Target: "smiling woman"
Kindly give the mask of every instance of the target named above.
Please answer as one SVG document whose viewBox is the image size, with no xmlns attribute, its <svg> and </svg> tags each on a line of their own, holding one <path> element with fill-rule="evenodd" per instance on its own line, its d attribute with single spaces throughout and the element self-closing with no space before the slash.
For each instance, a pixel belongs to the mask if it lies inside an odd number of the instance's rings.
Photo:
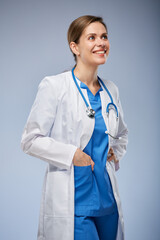
<svg viewBox="0 0 160 240">
<path fill-rule="evenodd" d="M 86 239 L 91 240 L 124 240 L 123 218 L 121 206 L 115 174 L 119 167 L 119 161 L 125 155 L 126 150 L 128 131 L 123 119 L 123 113 L 119 97 L 118 89 L 113 82 L 109 81 L 104 82 L 97 76 L 98 66 L 106 62 L 110 48 L 107 28 L 101 17 L 87 15 L 79 17 L 71 23 L 68 32 L 68 40 L 69 46 L 74 56 L 76 63 L 75 67 L 70 71 L 53 76 L 46 77 L 41 81 L 35 101 L 33 105 L 24 130 L 21 143 L 24 152 L 48 162 L 48 166 L 45 179 L 39 223 L 38 240 L 82 240 Z"/>
<path fill-rule="evenodd" d="M 104 64 L 109 53 L 109 41 L 107 35 L 106 28 L 105 30 L 105 26 L 98 22 L 94 22 L 87 26 L 83 32 L 78 42 L 79 43 L 71 42 L 70 43 L 70 47 L 72 51 L 76 56 L 77 65 L 82 64 L 80 65 L 85 64 L 86 67 L 91 64 L 97 66 L 101 64 Z"/>
<path fill-rule="evenodd" d="M 104 46 L 100 49 L 97 49 L 97 52 L 100 51 L 102 52 L 98 54 L 106 54 L 108 57 L 109 49 L 108 32 L 106 24 L 104 23 L 102 18 L 98 17 L 94 17 L 90 16 L 86 15 L 88 16 L 83 16 L 73 21 L 69 28 L 68 33 L 68 42 L 75 58 L 75 60 L 77 60 L 76 53 L 75 45 L 76 45 L 83 41 L 84 44 L 89 44 L 90 42 L 90 47 L 93 47 L 96 43 L 97 41 Z M 107 49 L 104 49 L 104 47 L 107 42 Z M 101 42 L 104 40 L 105 42 L 105 44 Z"/>
</svg>

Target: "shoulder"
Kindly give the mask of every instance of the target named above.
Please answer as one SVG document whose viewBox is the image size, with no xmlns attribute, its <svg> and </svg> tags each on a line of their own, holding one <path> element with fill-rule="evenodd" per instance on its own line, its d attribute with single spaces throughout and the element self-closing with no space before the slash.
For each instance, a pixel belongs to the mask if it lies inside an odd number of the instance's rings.
<svg viewBox="0 0 160 240">
<path fill-rule="evenodd" d="M 50 95 L 54 95 L 54 97 L 59 96 L 59 97 L 65 93 L 66 92 L 67 92 L 70 87 L 72 83 L 71 78 L 72 80 L 72 75 L 71 71 L 67 71 L 56 75 L 48 76 L 44 77 L 40 83 L 38 87 L 38 91 L 45 91 L 47 94 L 50 93 Z"/>
<path fill-rule="evenodd" d="M 47 85 L 51 87 L 58 87 L 58 86 L 60 87 L 65 84 L 69 83 L 69 81 L 71 77 L 71 71 L 67 71 L 56 75 L 47 76 L 43 78 L 39 85 L 39 86 L 43 85 Z"/>
<path fill-rule="evenodd" d="M 67 91 L 68 93 L 68 89 L 71 89 L 72 80 L 71 82 L 72 75 L 71 71 L 67 71 L 56 75 L 48 76 L 44 77 L 39 84 L 38 88 L 37 97 L 39 96 L 44 99 L 51 99 L 58 100 L 62 98 Z"/>
</svg>

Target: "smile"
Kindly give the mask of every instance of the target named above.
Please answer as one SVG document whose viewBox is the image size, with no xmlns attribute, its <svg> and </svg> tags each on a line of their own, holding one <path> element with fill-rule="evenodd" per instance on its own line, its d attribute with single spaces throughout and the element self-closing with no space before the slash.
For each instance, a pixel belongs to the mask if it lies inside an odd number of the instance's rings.
<svg viewBox="0 0 160 240">
<path fill-rule="evenodd" d="M 102 50 L 100 51 L 95 51 L 92 53 L 101 54 L 105 54 L 106 52 L 106 50 Z"/>
</svg>

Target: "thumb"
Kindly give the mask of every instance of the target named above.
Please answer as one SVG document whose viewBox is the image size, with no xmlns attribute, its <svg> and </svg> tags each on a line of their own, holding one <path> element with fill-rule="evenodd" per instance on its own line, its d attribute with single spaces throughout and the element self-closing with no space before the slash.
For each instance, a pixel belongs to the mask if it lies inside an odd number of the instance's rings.
<svg viewBox="0 0 160 240">
<path fill-rule="evenodd" d="M 94 166 L 95 164 L 93 160 L 91 160 L 91 164 L 92 172 L 94 170 Z"/>
</svg>

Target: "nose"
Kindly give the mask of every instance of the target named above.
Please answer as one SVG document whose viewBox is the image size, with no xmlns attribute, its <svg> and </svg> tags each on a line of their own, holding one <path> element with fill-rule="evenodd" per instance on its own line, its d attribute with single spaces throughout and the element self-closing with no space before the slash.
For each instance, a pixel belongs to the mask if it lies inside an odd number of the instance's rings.
<svg viewBox="0 0 160 240">
<path fill-rule="evenodd" d="M 104 48 L 105 47 L 105 43 L 103 39 L 99 38 L 97 38 L 97 43 L 96 41 L 97 46 L 100 46 Z"/>
</svg>

